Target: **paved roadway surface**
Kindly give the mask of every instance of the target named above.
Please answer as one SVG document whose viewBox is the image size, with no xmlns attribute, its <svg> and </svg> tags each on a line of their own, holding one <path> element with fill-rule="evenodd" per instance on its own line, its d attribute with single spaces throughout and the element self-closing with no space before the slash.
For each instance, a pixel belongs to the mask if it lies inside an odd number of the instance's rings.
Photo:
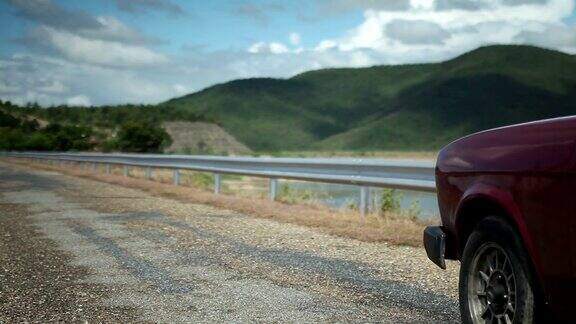
<svg viewBox="0 0 576 324">
<path fill-rule="evenodd" d="M 424 322 L 454 322 L 458 320 L 456 296 L 457 264 L 451 263 L 447 272 L 438 269 L 427 260 L 422 249 L 363 242 L 330 236 L 304 227 L 280 223 L 205 206 L 152 196 L 145 192 L 59 174 L 0 163 L 0 323 L 28 321 L 151 322 Z"/>
</svg>

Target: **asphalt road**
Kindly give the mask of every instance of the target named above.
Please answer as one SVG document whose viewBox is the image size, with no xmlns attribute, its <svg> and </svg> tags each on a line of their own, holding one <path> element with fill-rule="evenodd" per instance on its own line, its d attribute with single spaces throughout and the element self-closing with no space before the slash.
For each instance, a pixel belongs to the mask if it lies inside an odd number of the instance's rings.
<svg viewBox="0 0 576 324">
<path fill-rule="evenodd" d="M 427 260 L 422 249 L 363 242 L 335 237 L 302 227 L 151 195 L 141 191 L 63 175 L 0 163 L 0 322 L 86 321 L 91 322 L 232 322 L 456 322 L 458 318 L 456 291 L 458 265 L 452 262 L 446 272 L 438 269 Z"/>
</svg>

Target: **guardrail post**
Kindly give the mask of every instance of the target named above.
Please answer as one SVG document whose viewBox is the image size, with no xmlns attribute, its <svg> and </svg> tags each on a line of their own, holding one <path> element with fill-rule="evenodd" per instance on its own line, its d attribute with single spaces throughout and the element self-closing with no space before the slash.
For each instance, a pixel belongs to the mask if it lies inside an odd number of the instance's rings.
<svg viewBox="0 0 576 324">
<path fill-rule="evenodd" d="M 109 174 L 111 173 L 111 166 L 110 164 L 106 164 L 106 173 Z"/>
<path fill-rule="evenodd" d="M 175 169 L 173 172 L 173 181 L 174 185 L 179 186 L 180 184 L 180 173 L 178 169 Z"/>
<path fill-rule="evenodd" d="M 361 215 L 361 216 L 365 216 L 368 214 L 370 207 L 370 187 L 365 186 L 361 186 L 363 187 L 360 187 L 360 200 L 359 207 Z"/>
<path fill-rule="evenodd" d="M 147 167 L 145 170 L 145 176 L 147 180 L 152 180 L 152 169 L 151 167 Z"/>
<path fill-rule="evenodd" d="M 269 197 L 271 201 L 275 201 L 277 197 L 278 191 L 278 179 L 276 178 L 270 178 L 269 187 Z"/>
<path fill-rule="evenodd" d="M 93 171 L 95 172 L 97 168 L 97 163 L 93 163 L 92 168 Z"/>
<path fill-rule="evenodd" d="M 216 194 L 220 194 L 221 190 L 221 184 L 222 180 L 221 178 L 221 174 L 217 173 L 215 173 L 214 176 L 214 193 Z"/>
<path fill-rule="evenodd" d="M 123 170 L 124 176 L 127 177 L 129 176 L 129 169 L 127 165 L 124 165 Z"/>
</svg>

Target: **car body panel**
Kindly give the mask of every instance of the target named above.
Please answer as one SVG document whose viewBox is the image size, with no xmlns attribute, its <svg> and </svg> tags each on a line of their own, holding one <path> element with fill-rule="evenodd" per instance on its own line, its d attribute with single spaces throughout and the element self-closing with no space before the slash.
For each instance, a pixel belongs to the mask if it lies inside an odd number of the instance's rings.
<svg viewBox="0 0 576 324">
<path fill-rule="evenodd" d="M 528 252 L 538 280 L 547 300 L 558 315 L 569 307 L 576 305 L 576 300 L 567 294 L 576 292 L 576 214 L 576 117 L 566 117 L 494 129 L 471 135 L 451 143 L 440 152 L 437 163 L 436 174 L 440 212 L 447 239 L 447 257 L 460 258 L 466 239 L 461 232 L 467 222 L 473 221 L 464 211 L 466 205 L 475 200 L 493 203 L 505 211 L 503 217 L 507 217 L 516 227 Z"/>
</svg>

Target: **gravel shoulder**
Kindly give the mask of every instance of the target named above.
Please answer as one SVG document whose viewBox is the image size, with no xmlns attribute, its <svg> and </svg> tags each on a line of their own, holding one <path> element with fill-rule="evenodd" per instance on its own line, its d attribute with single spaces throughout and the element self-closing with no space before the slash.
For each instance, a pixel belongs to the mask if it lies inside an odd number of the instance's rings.
<svg viewBox="0 0 576 324">
<path fill-rule="evenodd" d="M 450 263 L 446 272 L 429 263 L 422 248 L 363 242 L 334 236 L 306 227 L 259 218 L 228 210 L 152 195 L 143 191 L 60 174 L 1 163 L 0 168 L 0 270 L 0 322 L 52 320 L 79 321 L 223 322 L 227 321 L 307 322 L 458 322 L 457 291 L 457 263 Z"/>
<path fill-rule="evenodd" d="M 0 323 L 21 322 L 83 322 L 88 320 L 102 322 L 124 322 L 137 320 L 135 309 L 127 307 L 111 307 L 100 302 L 111 294 L 111 287 L 101 284 L 90 283 L 85 280 L 90 275 L 90 268 L 72 265 L 74 257 L 71 253 L 62 250 L 55 242 L 42 235 L 39 228 L 31 218 L 31 214 L 26 205 L 18 203 L 12 203 L 2 199 L 0 206 Z M 23 191 L 29 188 L 30 173 L 12 172 L 8 175 L 3 168 L 1 171 L 0 192 L 4 193 L 11 190 Z M 38 177 L 36 182 L 41 183 Z"/>
</svg>

